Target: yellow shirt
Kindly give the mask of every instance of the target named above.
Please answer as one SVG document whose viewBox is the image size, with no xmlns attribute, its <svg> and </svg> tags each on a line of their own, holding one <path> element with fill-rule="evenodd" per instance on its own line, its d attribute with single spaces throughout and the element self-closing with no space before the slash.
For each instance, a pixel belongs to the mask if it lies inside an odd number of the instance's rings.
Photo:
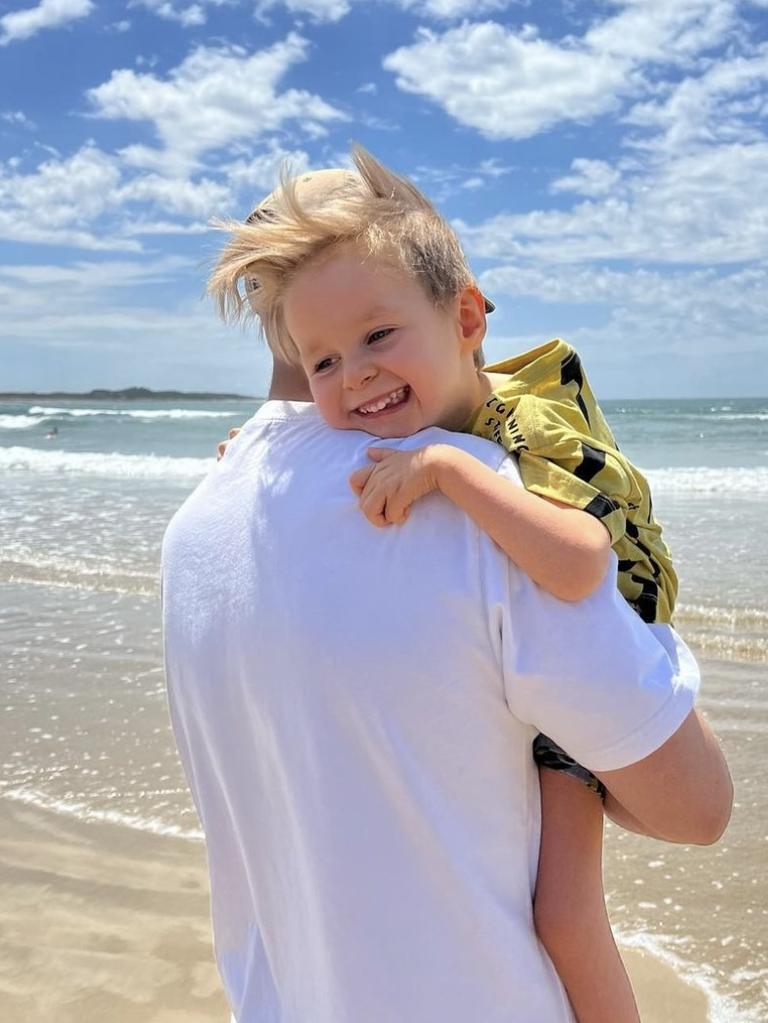
<svg viewBox="0 0 768 1023">
<path fill-rule="evenodd" d="M 649 483 L 619 450 L 583 372 L 578 354 L 562 340 L 556 339 L 527 353 L 484 368 L 489 372 L 507 375 L 507 380 L 497 388 L 465 427 L 465 431 L 493 440 L 517 456 L 524 486 L 530 491 L 583 510 L 599 518 L 608 529 L 618 560 L 618 587 L 623 596 L 646 622 L 671 622 L 678 586 L 669 551 L 661 536 L 661 526 L 654 520 Z"/>
</svg>

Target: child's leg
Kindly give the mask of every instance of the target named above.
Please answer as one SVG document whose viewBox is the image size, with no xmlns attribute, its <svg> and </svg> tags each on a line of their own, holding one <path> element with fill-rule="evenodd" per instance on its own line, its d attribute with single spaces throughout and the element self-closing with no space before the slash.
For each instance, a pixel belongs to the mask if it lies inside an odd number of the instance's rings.
<svg viewBox="0 0 768 1023">
<path fill-rule="evenodd" d="M 613 937 L 604 901 L 602 867 L 603 812 L 601 797 L 578 780 L 560 771 L 540 767 L 542 819 L 540 858 L 534 905 L 534 917 L 539 937 L 550 956 L 564 985 L 579 1023 L 641 1023 L 633 992 Z"/>
</svg>

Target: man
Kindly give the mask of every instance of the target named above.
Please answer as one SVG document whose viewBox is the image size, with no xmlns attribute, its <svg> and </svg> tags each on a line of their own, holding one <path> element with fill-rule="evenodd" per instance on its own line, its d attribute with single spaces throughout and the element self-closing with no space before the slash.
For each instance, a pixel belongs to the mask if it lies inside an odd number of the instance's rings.
<svg viewBox="0 0 768 1023">
<path fill-rule="evenodd" d="M 207 841 L 216 957 L 236 1023 L 570 1023 L 572 1016 L 558 978 L 535 936 L 531 912 L 540 825 L 537 774 L 530 751 L 532 736 L 543 730 L 599 776 L 610 792 L 606 809 L 628 826 L 674 841 L 713 842 L 726 825 L 731 803 L 730 779 L 716 742 L 692 708 L 697 682 L 696 666 L 683 644 L 665 646 L 622 600 L 612 578 L 581 604 L 564 604 L 538 590 L 465 516 L 437 495 L 424 499 L 401 528 L 379 531 L 362 516 L 347 481 L 351 469 L 366 463 L 367 434 L 329 430 L 309 402 L 268 401 L 172 521 L 164 542 L 163 601 L 169 702 L 177 743 Z M 434 430 L 399 443 L 406 447 L 439 440 L 463 447 L 512 480 L 516 466 L 499 447 L 477 438 Z M 273 397 L 300 394 L 283 366 L 274 378 Z"/>
</svg>

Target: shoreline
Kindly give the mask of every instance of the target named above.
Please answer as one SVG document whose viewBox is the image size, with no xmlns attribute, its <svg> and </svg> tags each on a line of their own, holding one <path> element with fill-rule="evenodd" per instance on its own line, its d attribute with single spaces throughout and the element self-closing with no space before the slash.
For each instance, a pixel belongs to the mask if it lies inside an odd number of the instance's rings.
<svg viewBox="0 0 768 1023">
<path fill-rule="evenodd" d="M 213 958 L 210 929 L 208 885 L 204 845 L 106 822 L 85 821 L 0 797 L 0 931 L 0 1006 L 3 1018 L 23 1023 L 52 1019 L 62 1023 L 228 1023 L 229 1013 Z M 621 948 L 637 994 L 643 1023 L 666 1023 L 671 1019 L 684 1019 L 688 1023 L 708 1023 L 706 994 L 681 979 L 670 965 L 641 949 Z"/>
</svg>

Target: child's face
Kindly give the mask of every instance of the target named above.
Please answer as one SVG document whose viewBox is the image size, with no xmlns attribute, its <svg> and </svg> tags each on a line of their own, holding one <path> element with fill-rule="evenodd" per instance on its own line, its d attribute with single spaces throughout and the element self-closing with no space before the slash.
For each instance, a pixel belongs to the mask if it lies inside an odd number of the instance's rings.
<svg viewBox="0 0 768 1023">
<path fill-rule="evenodd" d="M 482 296 L 475 287 L 465 288 L 448 310 L 436 309 L 420 285 L 407 275 L 372 259 L 365 260 L 354 247 L 346 247 L 329 257 L 300 271 L 287 288 L 283 304 L 286 327 L 298 348 L 316 405 L 331 427 L 343 429 L 360 429 L 382 438 L 408 436 L 431 425 L 458 430 L 483 398 L 472 355 L 482 342 L 485 326 Z"/>
</svg>

